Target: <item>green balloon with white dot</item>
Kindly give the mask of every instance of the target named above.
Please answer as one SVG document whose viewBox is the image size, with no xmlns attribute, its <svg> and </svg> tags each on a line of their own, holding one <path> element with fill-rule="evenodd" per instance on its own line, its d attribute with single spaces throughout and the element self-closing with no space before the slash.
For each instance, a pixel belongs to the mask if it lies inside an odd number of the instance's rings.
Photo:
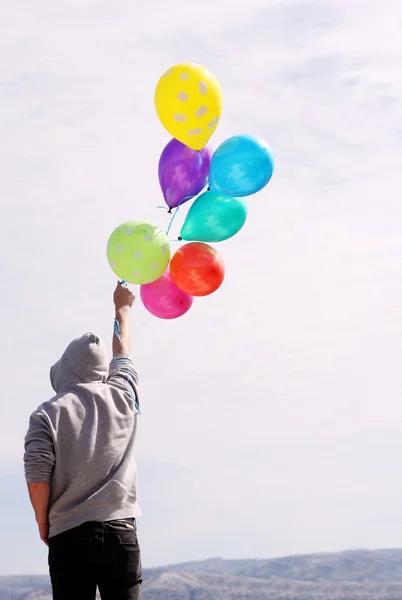
<svg viewBox="0 0 402 600">
<path fill-rule="evenodd" d="M 134 284 L 143 285 L 157 280 L 165 272 L 170 260 L 170 245 L 164 232 L 159 228 L 151 224 L 141 221 L 127 221 L 115 229 L 108 240 L 107 249 L 107 260 L 114 273 L 121 279 Z"/>
</svg>

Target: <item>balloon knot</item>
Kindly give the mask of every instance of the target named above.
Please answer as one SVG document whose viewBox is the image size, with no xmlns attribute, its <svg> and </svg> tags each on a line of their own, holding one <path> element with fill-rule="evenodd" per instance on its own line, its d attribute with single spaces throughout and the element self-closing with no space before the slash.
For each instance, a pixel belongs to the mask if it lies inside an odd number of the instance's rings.
<svg viewBox="0 0 402 600">
<path fill-rule="evenodd" d="M 178 241 L 182 241 L 182 237 L 179 236 L 178 239 Z"/>
<path fill-rule="evenodd" d="M 210 187 L 208 185 L 207 190 L 208 191 L 210 191 Z"/>
<path fill-rule="evenodd" d="M 168 213 L 171 214 L 172 214 L 172 210 L 169 206 Z"/>
</svg>

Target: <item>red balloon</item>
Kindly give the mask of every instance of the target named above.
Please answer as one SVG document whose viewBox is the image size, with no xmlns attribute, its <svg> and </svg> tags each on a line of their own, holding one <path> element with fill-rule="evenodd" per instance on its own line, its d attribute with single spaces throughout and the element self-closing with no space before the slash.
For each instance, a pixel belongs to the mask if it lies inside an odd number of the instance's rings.
<svg viewBox="0 0 402 600">
<path fill-rule="evenodd" d="M 178 287 L 183 291 L 192 296 L 205 296 L 213 293 L 219 288 L 223 281 L 225 273 L 225 266 L 222 257 L 214 248 L 207 244 L 200 242 L 191 242 L 181 247 L 174 255 L 171 260 L 170 267 L 170 273 L 172 278 Z"/>
</svg>

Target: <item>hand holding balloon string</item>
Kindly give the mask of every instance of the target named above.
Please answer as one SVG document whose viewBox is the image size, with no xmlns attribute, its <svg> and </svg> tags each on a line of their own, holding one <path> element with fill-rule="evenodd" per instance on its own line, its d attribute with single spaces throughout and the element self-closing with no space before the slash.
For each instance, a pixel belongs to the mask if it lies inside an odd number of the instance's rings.
<svg viewBox="0 0 402 600">
<path fill-rule="evenodd" d="M 129 310 L 133 306 L 135 299 L 134 295 L 125 283 L 125 281 L 118 282 L 114 295 L 115 312 L 114 333 L 117 334 L 113 336 L 113 356 L 120 355 L 120 354 L 127 355 L 130 353 L 131 345 Z"/>
</svg>

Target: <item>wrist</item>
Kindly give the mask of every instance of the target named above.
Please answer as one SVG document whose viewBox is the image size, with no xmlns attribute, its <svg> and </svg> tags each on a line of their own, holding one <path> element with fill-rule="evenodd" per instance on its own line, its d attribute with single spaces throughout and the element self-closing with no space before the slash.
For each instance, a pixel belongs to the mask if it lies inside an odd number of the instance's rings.
<svg viewBox="0 0 402 600">
<path fill-rule="evenodd" d="M 37 515 L 35 519 L 38 526 L 40 527 L 46 525 L 47 525 L 49 520 L 47 515 L 43 514 L 41 515 Z"/>
<path fill-rule="evenodd" d="M 123 306 L 121 307 L 116 307 L 115 310 L 116 317 L 125 316 L 127 316 L 129 312 L 130 308 L 129 306 Z"/>
</svg>

